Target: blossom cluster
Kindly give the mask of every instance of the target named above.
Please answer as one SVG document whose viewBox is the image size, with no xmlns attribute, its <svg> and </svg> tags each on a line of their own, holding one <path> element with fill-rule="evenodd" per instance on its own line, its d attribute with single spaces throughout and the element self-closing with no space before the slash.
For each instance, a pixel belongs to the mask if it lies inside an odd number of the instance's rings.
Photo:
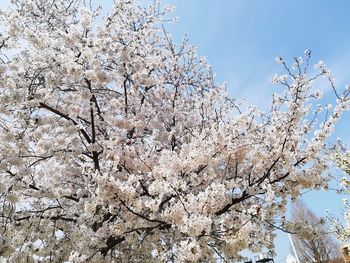
<svg viewBox="0 0 350 263">
<path fill-rule="evenodd" d="M 350 177 L 349 179 L 350 171 L 350 151 L 345 150 L 344 146 L 337 144 L 331 151 L 331 156 L 337 166 L 345 172 L 345 176 L 340 179 L 341 192 L 346 194 L 350 193 Z M 345 207 L 344 212 L 344 216 L 343 221 L 333 215 L 329 216 L 333 225 L 333 227 L 336 232 L 339 239 L 344 241 L 350 239 L 350 205 L 349 201 L 345 198 L 343 198 L 344 205 Z"/>
<path fill-rule="evenodd" d="M 322 66 L 316 76 L 307 77 L 302 58 L 296 58 L 291 70 L 281 57 L 276 61 L 286 67 L 287 75 L 275 78 L 275 82 L 285 87 L 284 91 L 273 96 L 270 112 L 263 112 L 252 106 L 245 110 L 228 96 L 225 86 L 216 85 L 211 67 L 186 40 L 176 46 L 163 26 L 169 8 L 163 11 L 158 1 L 144 9 L 134 0 L 118 0 L 101 23 L 100 9 L 87 8 L 80 0 L 14 0 L 10 8 L 1 12 L 0 57 L 4 57 L 0 67 L 0 254 L 10 262 L 25 258 L 51 262 L 130 262 L 215 262 L 217 258 L 233 261 L 243 249 L 258 251 L 265 247 L 273 248 L 274 231 L 277 218 L 283 218 L 289 196 L 295 198 L 305 189 L 325 187 L 327 183 L 322 173 L 328 166 L 325 141 L 343 112 L 349 108 L 347 96 L 339 97 L 333 108 L 318 106 L 321 95 L 314 90 L 313 83 L 319 77 L 329 77 L 329 72 Z M 306 60 L 310 59 L 310 52 L 305 52 Z M 317 120 L 318 116 L 325 117 L 322 123 Z"/>
</svg>

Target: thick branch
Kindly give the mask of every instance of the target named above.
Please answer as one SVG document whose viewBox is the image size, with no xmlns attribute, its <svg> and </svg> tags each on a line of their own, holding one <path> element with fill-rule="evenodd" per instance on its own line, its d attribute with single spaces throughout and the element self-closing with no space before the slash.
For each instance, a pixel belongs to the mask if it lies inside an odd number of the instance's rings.
<svg viewBox="0 0 350 263">
<path fill-rule="evenodd" d="M 61 117 L 72 122 L 76 127 L 78 127 L 78 123 L 68 115 L 61 112 L 56 109 L 53 108 L 44 103 L 40 102 L 40 107 L 43 108 L 44 108 Z M 91 143 L 92 141 L 90 137 L 84 129 L 80 128 L 80 132 L 81 132 L 88 143 Z"/>
<path fill-rule="evenodd" d="M 96 142 L 96 134 L 95 121 L 93 107 L 91 104 L 90 114 L 91 120 L 91 128 L 92 136 L 91 140 L 93 144 Z M 99 156 L 98 152 L 96 151 L 92 151 L 92 157 L 94 164 L 95 171 L 100 169 L 98 156 Z M 91 99 L 91 102 L 93 102 L 94 94 Z"/>
<path fill-rule="evenodd" d="M 120 201 L 127 210 L 133 214 L 147 221 L 156 223 L 160 223 L 166 225 L 171 225 L 166 222 L 161 220 L 155 219 L 151 219 L 139 213 L 134 211 L 126 205 L 126 203 L 122 200 L 120 200 Z"/>
<path fill-rule="evenodd" d="M 248 192 L 244 191 L 243 192 L 240 198 L 234 198 L 232 201 L 222 208 L 216 212 L 215 211 L 215 215 L 219 216 L 219 215 L 223 214 L 228 211 L 229 211 L 232 206 L 241 202 L 251 197 L 252 196 L 246 193 Z"/>
<path fill-rule="evenodd" d="M 123 83 L 124 93 L 125 107 L 124 111 L 125 109 L 125 114 L 127 114 L 128 110 L 128 104 L 127 89 L 127 84 L 128 78 L 125 78 L 124 82 Z"/>
<path fill-rule="evenodd" d="M 112 249 L 117 245 L 125 240 L 125 237 L 115 237 L 111 236 L 107 239 L 106 243 L 106 247 L 100 249 L 101 254 L 105 257 L 106 255 L 107 257 L 108 252 Z"/>
</svg>

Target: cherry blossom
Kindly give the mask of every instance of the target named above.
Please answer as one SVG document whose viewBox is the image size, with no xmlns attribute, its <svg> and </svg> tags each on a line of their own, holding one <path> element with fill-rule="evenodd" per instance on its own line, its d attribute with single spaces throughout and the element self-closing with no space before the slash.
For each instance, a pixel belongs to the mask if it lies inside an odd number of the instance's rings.
<svg viewBox="0 0 350 263">
<path fill-rule="evenodd" d="M 244 248 L 256 252 L 267 247 L 273 250 L 274 230 L 288 224 L 284 218 L 288 198 L 296 198 L 304 189 L 318 189 L 328 184 L 322 173 L 328 168 L 326 141 L 343 111 L 350 109 L 346 94 L 336 93 L 338 100 L 330 102 L 335 106 L 318 105 L 321 94 L 315 91 L 314 84 L 318 78 L 325 77 L 330 81 L 330 88 L 335 90 L 333 79 L 324 64 L 318 65 L 319 73 L 307 75 L 311 52 L 305 52 L 305 58 L 296 58 L 291 68 L 281 57 L 276 60 L 286 71 L 286 75 L 274 77 L 274 82 L 284 88 L 274 95 L 269 112 L 262 112 L 252 105 L 245 110 L 227 94 L 226 85 L 216 85 L 211 66 L 185 38 L 181 44 L 175 44 L 166 29 L 170 9 L 156 2 L 144 8 L 135 0 L 118 0 L 104 19 L 101 10 L 88 7 L 80 0 L 13 0 L 10 8 L 1 12 L 0 59 L 0 255 L 11 262 L 24 259 L 49 262 L 215 262 L 218 258 L 231 263 Z"/>
<path fill-rule="evenodd" d="M 350 173 L 350 151 L 346 150 L 341 144 L 337 144 L 331 152 L 331 155 L 337 166 L 345 172 L 345 176 L 339 179 L 342 193 L 346 194 L 350 193 L 350 181 L 349 177 Z M 350 204 L 347 198 L 343 198 L 343 202 L 345 207 L 343 221 L 333 215 L 329 216 L 333 225 L 333 227 L 339 239 L 345 241 L 350 239 Z"/>
</svg>

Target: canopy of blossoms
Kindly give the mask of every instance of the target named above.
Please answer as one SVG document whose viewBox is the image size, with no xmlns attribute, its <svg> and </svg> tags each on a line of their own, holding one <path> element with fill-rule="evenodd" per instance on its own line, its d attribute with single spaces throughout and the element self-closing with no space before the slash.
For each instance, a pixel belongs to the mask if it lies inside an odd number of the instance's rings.
<svg viewBox="0 0 350 263">
<path fill-rule="evenodd" d="M 288 67 L 282 57 L 276 60 L 286 71 L 286 75 L 274 76 L 273 81 L 284 88 L 272 96 L 270 111 L 263 112 L 252 106 L 243 110 L 238 102 L 229 98 L 225 87 L 215 85 L 211 67 L 186 40 L 176 45 L 163 26 L 169 10 L 158 3 L 143 8 L 134 0 L 118 0 L 103 21 L 99 9 L 93 9 L 78 0 L 12 0 L 11 7 L 0 12 L 0 255 L 11 262 L 25 259 L 50 262 L 215 262 L 218 258 L 230 262 L 244 249 L 258 251 L 263 247 L 273 248 L 274 229 L 287 225 L 283 216 L 288 198 L 296 198 L 303 189 L 318 189 L 328 185 L 323 173 L 328 167 L 325 142 L 343 111 L 348 109 L 347 90 L 343 95 L 335 90 L 333 77 L 323 63 L 318 64 L 318 73 L 307 77 L 306 70 L 310 61 L 310 51 L 305 51 L 305 58 L 296 58 L 292 67 Z M 319 104 L 322 94 L 311 87 L 317 78 L 325 78 L 334 89 L 336 97 L 333 108 Z"/>
</svg>

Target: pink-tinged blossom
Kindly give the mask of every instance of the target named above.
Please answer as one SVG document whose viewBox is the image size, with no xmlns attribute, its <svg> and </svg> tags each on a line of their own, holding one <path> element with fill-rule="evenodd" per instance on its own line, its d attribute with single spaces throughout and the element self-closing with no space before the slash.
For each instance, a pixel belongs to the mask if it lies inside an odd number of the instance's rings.
<svg viewBox="0 0 350 263">
<path fill-rule="evenodd" d="M 307 63 L 296 57 L 294 68 L 289 68 L 281 57 L 275 59 L 286 71 L 286 75 L 275 76 L 272 80 L 285 88 L 280 93 L 273 95 L 270 110 L 264 113 L 251 105 L 245 110 L 228 95 L 225 85 L 216 85 L 211 67 L 186 40 L 176 46 L 163 26 L 169 7 L 162 10 L 157 2 L 144 9 L 134 0 L 118 0 L 105 18 L 101 19 L 99 10 L 91 10 L 78 0 L 13 0 L 13 5 L 0 16 L 4 22 L 0 36 L 0 253 L 9 262 L 37 258 L 54 262 L 153 262 L 214 262 L 218 257 L 230 262 L 236 260 L 242 250 L 249 249 L 256 252 L 265 247 L 273 249 L 274 229 L 291 227 L 284 217 L 288 198 L 296 199 L 303 190 L 327 187 L 328 181 L 322 174 L 328 167 L 325 142 L 343 112 L 350 108 L 346 93 L 339 95 L 333 109 L 327 106 L 327 113 L 323 112 L 324 105 L 319 105 L 320 94 L 313 89 L 313 81 L 322 76 L 326 77 L 335 91 L 333 77 L 323 63 L 317 65 L 320 73 L 313 76 L 306 75 L 310 52 L 306 52 Z M 323 123 L 317 122 L 318 116 L 322 116 Z"/>
<path fill-rule="evenodd" d="M 343 146 L 337 144 L 331 152 L 331 155 L 337 166 L 345 172 L 346 176 L 340 178 L 339 183 L 343 192 L 347 194 L 350 192 L 350 181 L 349 177 L 350 173 L 350 151 L 346 150 Z M 343 202 L 345 207 L 343 216 L 343 220 L 338 219 L 332 215 L 329 216 L 333 224 L 333 229 L 337 235 L 338 238 L 343 241 L 348 241 L 350 238 L 350 204 L 348 198 L 343 198 Z"/>
</svg>

